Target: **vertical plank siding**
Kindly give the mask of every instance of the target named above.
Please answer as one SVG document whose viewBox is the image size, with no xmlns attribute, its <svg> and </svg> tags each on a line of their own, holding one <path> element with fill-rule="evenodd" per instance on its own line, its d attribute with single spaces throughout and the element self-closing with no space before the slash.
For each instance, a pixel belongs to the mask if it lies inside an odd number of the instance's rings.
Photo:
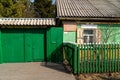
<svg viewBox="0 0 120 80">
<path fill-rule="evenodd" d="M 50 62 L 62 62 L 63 60 L 62 59 L 63 55 L 62 54 L 62 50 L 63 36 L 63 28 L 61 27 L 51 27 L 53 28 L 48 28 L 46 31 L 46 45 L 45 43 L 46 47 L 46 56 L 44 56 L 48 59 L 45 61 Z"/>
<path fill-rule="evenodd" d="M 74 73 L 76 74 L 81 73 L 95 73 L 110 72 L 115 72 L 120 71 L 120 43 L 116 43 L 104 44 L 106 43 L 102 44 L 91 43 L 89 44 L 84 44 L 76 45 L 71 43 L 67 43 L 65 47 L 66 48 L 68 49 L 65 50 L 66 58 L 69 62 L 71 66 L 73 69 Z M 77 54 L 76 52 L 74 52 L 75 50 L 75 46 L 77 50 Z M 77 59 L 73 60 L 74 59 L 70 60 L 72 58 L 76 58 Z M 67 56 L 72 55 L 74 56 L 69 57 Z M 73 67 L 74 65 L 76 68 L 77 69 L 73 68 Z M 68 50 L 72 50 L 72 51 L 68 51 Z M 77 60 L 77 64 L 76 61 L 74 60 Z M 74 70 L 78 70 L 76 71 L 74 71 Z M 75 65 L 76 63 L 76 67 Z M 73 47 L 70 47 L 71 46 Z"/>
<path fill-rule="evenodd" d="M 42 29 L 2 29 L 1 35 L 2 39 L 1 37 L 2 51 L 2 59 L 3 57 L 2 62 L 5 63 L 10 63 L 21 62 L 25 62 L 44 61 L 44 31 L 46 30 Z"/>
<path fill-rule="evenodd" d="M 62 62 L 62 51 L 63 35 L 63 28 L 61 27 L 48 27 L 50 28 L 41 29 L 43 28 L 38 28 L 30 29 L 32 28 L 27 29 L 15 28 L 17 29 L 10 28 L 0 29 L 0 64 L 3 63 L 10 63 L 27 62 L 41 62 L 45 61 L 50 62 Z"/>
<path fill-rule="evenodd" d="M 1 37 L 1 28 L 0 30 L 0 65 L 2 62 L 2 48 Z"/>
</svg>

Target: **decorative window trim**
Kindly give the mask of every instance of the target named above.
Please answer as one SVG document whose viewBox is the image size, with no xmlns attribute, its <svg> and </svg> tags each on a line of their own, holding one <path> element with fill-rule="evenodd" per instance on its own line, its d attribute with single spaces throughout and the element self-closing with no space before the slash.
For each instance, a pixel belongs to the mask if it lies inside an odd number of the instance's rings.
<svg viewBox="0 0 120 80">
<path fill-rule="evenodd" d="M 90 24 L 83 24 L 83 26 L 82 24 L 80 28 L 77 28 L 77 43 L 79 44 L 83 44 L 84 43 L 83 38 L 83 32 L 85 29 L 90 30 L 88 29 L 92 30 L 90 29 L 94 30 L 94 39 L 96 43 L 100 43 L 101 41 L 101 31 L 98 27 L 98 25 Z M 79 36 L 79 34 L 80 34 L 80 35 Z"/>
<path fill-rule="evenodd" d="M 97 25 L 81 25 L 81 28 L 86 29 L 97 29 Z"/>
</svg>

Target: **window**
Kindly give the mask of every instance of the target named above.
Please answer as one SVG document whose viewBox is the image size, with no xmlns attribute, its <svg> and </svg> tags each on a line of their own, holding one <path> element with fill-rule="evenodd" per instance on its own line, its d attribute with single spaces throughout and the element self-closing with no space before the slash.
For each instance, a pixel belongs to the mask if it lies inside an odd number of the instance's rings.
<svg viewBox="0 0 120 80">
<path fill-rule="evenodd" d="M 83 34 L 83 42 L 86 43 L 91 43 L 95 42 L 95 37 L 94 36 L 95 30 L 91 29 L 84 29 Z"/>
<path fill-rule="evenodd" d="M 88 43 L 95 43 L 93 42 L 97 43 L 100 43 L 101 41 L 101 35 L 102 37 L 101 33 L 102 35 L 101 29 L 97 28 L 97 25 L 81 25 L 81 27 L 79 28 L 77 28 L 77 37 L 76 35 L 77 39 L 77 43 L 79 44 Z"/>
</svg>

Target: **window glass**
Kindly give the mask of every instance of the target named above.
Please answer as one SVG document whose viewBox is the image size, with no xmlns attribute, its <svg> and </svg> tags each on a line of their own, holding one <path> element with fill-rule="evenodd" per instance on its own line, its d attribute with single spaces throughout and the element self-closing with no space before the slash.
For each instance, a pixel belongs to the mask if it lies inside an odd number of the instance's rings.
<svg viewBox="0 0 120 80">
<path fill-rule="evenodd" d="M 93 34 L 93 30 L 84 30 L 84 34 Z"/>
<path fill-rule="evenodd" d="M 84 43 L 91 43 L 95 42 L 94 39 L 94 30 L 86 30 L 86 28 L 83 32 L 83 35 Z"/>
</svg>

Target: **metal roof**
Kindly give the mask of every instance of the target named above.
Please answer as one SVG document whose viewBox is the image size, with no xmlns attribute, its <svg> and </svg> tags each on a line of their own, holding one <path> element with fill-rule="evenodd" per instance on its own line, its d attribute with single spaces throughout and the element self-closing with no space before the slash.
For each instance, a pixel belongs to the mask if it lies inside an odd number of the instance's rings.
<svg viewBox="0 0 120 80">
<path fill-rule="evenodd" d="M 92 18 L 96 17 L 99 18 L 97 17 L 102 18 L 100 17 L 104 18 L 102 17 L 106 18 L 104 17 L 115 18 L 120 18 L 120 0 L 58 0 L 56 1 L 57 9 L 57 17 L 87 17 L 87 18 L 91 17 L 89 18 L 94 17 Z"/>
<path fill-rule="evenodd" d="M 55 25 L 55 19 L 53 18 L 0 18 L 0 25 L 35 25 L 46 26 L 50 26 Z"/>
</svg>

